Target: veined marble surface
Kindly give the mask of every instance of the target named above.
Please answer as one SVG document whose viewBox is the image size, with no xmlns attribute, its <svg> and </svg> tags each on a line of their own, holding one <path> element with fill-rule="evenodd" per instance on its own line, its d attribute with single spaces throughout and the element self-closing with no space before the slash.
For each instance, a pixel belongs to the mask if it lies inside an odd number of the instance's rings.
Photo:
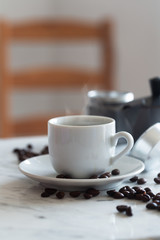
<svg viewBox="0 0 160 240">
<path fill-rule="evenodd" d="M 42 198 L 40 196 L 44 189 L 40 184 L 28 178 L 21 173 L 18 168 L 18 161 L 16 155 L 12 152 L 14 148 L 25 148 L 29 142 L 33 145 L 35 151 L 40 151 L 47 143 L 47 137 L 43 136 L 42 137 L 16 138 L 0 140 L 0 239 L 7 240 L 30 240 L 42 240 L 46 239 L 65 240 L 71 240 L 78 239 L 86 240 L 131 239 L 156 239 L 160 239 L 160 229 L 159 225 L 160 217 L 160 212 L 146 209 L 146 204 L 135 200 L 129 200 L 125 199 L 119 200 L 114 200 L 101 193 L 101 195 L 91 199 L 86 200 L 81 197 L 74 199 L 66 195 L 64 199 L 59 200 L 54 195 L 48 198 Z M 153 179 L 160 170 L 160 167 L 151 172 L 139 174 L 147 179 L 147 183 L 141 187 L 150 187 L 155 193 L 160 192 L 160 185 L 155 184 Z M 117 212 L 116 206 L 121 204 L 126 204 L 131 206 L 134 214 L 131 218 Z M 130 183 L 127 179 L 121 186 L 128 185 L 134 186 L 137 184 Z"/>
</svg>

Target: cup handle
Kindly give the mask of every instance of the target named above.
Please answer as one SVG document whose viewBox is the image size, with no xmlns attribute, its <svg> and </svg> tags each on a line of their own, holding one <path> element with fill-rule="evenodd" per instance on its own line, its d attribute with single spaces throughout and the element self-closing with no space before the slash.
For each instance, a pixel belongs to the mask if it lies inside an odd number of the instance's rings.
<svg viewBox="0 0 160 240">
<path fill-rule="evenodd" d="M 120 152 L 116 155 L 111 157 L 111 164 L 112 164 L 117 160 L 129 152 L 133 146 L 134 142 L 134 140 L 131 134 L 127 132 L 123 131 L 116 133 L 115 135 L 111 137 L 111 145 L 113 146 L 117 145 L 117 143 L 120 138 L 124 138 L 127 142 L 125 148 Z"/>
</svg>

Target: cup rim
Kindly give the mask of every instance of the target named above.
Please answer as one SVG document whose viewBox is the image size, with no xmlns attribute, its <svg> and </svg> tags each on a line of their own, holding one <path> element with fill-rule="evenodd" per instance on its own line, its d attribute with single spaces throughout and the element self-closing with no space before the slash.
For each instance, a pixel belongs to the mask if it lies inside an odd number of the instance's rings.
<svg viewBox="0 0 160 240">
<path fill-rule="evenodd" d="M 69 115 L 67 116 L 63 116 L 52 118 L 48 120 L 48 124 L 55 126 L 59 126 L 75 128 L 84 128 L 88 127 L 87 128 L 104 126 L 105 125 L 109 125 L 115 123 L 115 120 L 112 118 L 103 116 L 91 115 Z M 67 119 L 71 118 L 75 119 L 76 118 L 84 118 L 82 119 L 87 118 L 94 119 L 94 118 L 96 119 L 103 120 L 104 122 L 103 122 L 99 124 L 83 125 L 73 125 L 58 123 L 58 120 L 65 119 L 69 118 Z M 108 120 L 108 123 L 107 121 L 105 122 L 106 121 L 104 120 Z"/>
</svg>

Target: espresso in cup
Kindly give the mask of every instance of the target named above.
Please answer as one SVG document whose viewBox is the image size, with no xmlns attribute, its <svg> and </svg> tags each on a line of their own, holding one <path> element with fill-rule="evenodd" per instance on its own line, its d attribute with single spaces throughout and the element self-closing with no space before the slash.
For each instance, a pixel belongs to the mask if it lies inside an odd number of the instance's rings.
<svg viewBox="0 0 160 240">
<path fill-rule="evenodd" d="M 74 178 L 88 178 L 94 174 L 100 174 L 107 171 L 108 167 L 112 165 L 116 160 L 128 153 L 131 149 L 133 145 L 133 137 L 128 133 L 123 131 L 116 133 L 115 130 L 115 120 L 111 118 L 98 116 L 84 115 L 76 115 L 72 116 L 68 116 L 53 118 L 48 121 L 48 138 L 49 154 L 53 167 L 57 172 L 65 175 L 69 175 Z M 126 144 L 121 152 L 115 155 L 115 151 L 117 143 L 120 138 L 126 138 Z"/>
</svg>

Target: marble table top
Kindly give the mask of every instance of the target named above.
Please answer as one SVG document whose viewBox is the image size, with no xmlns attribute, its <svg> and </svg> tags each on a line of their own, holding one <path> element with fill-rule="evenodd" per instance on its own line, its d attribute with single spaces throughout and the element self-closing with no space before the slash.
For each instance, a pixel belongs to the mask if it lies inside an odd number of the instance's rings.
<svg viewBox="0 0 160 240">
<path fill-rule="evenodd" d="M 19 170 L 17 157 L 13 152 L 13 148 L 25 148 L 30 142 L 34 147 L 35 151 L 39 151 L 48 144 L 46 135 L 41 137 L 32 137 L 20 138 L 0 139 L 0 239 L 32 240 L 37 239 L 42 240 L 47 239 L 66 240 L 79 239 L 86 240 L 95 239 L 99 240 L 114 239 L 160 239 L 160 229 L 159 225 L 160 217 L 160 212 L 146 209 L 146 203 L 134 200 L 122 199 L 118 200 L 110 198 L 103 191 L 99 196 L 86 200 L 81 197 L 75 199 L 66 194 L 65 198 L 60 200 L 53 196 L 46 198 L 42 198 L 41 194 L 45 188 L 38 183 L 32 180 L 23 175 Z M 160 192 L 160 185 L 156 184 L 153 179 L 160 170 L 160 168 L 149 172 L 139 174 L 147 179 L 147 183 L 143 187 L 150 187 L 155 193 Z M 133 217 L 129 217 L 116 211 L 116 205 L 126 204 L 132 207 L 133 213 Z M 129 185 L 134 186 L 136 185 L 129 182 L 129 180 L 125 180 L 121 186 Z"/>
</svg>

